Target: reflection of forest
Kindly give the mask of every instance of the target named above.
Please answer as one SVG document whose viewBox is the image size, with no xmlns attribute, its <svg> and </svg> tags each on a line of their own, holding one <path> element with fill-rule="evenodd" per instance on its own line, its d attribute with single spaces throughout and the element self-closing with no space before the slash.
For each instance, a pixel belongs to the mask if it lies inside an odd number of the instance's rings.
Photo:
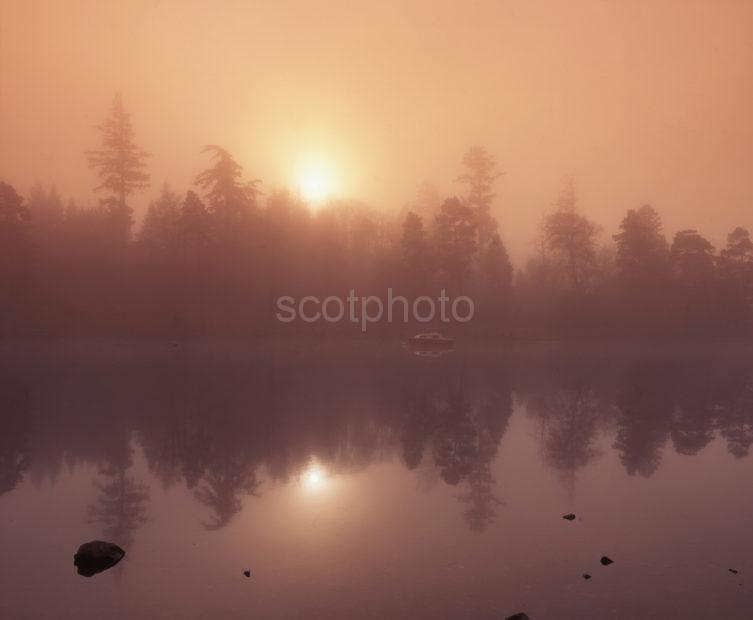
<svg viewBox="0 0 753 620">
<path fill-rule="evenodd" d="M 735 458 L 746 457 L 753 442 L 753 358 L 718 354 L 587 355 L 451 356 L 427 361 L 404 355 L 337 355 L 314 359 L 304 355 L 281 355 L 269 351 L 254 357 L 221 356 L 193 359 L 176 353 L 68 363 L 30 362 L 1 365 L 0 493 L 8 493 L 25 477 L 55 479 L 64 465 L 96 464 L 97 499 L 89 508 L 87 519 L 102 526 L 103 535 L 126 547 L 148 517 L 149 488 L 132 473 L 132 443 L 142 446 L 150 470 L 164 486 L 184 484 L 209 511 L 203 526 L 214 531 L 228 524 L 239 511 L 246 496 L 262 497 L 265 485 L 289 481 L 314 458 L 333 472 L 355 471 L 396 454 L 407 468 L 432 467 L 444 483 L 457 487 L 457 497 L 466 522 L 474 530 L 483 530 L 494 518 L 502 501 L 491 470 L 512 413 L 513 392 L 538 427 L 544 461 L 569 482 L 598 455 L 597 436 L 607 434 L 628 475 L 652 476 L 669 446 L 680 454 L 696 454 L 718 435 Z"/>
</svg>

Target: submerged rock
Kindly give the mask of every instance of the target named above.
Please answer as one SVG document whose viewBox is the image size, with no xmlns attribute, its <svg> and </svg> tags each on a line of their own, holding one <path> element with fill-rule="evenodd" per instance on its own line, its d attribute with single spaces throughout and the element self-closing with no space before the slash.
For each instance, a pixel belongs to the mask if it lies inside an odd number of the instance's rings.
<svg viewBox="0 0 753 620">
<path fill-rule="evenodd" d="M 607 566 L 615 562 L 612 559 L 607 556 L 602 556 L 600 560 L 600 561 L 602 565 Z"/>
<path fill-rule="evenodd" d="M 738 570 L 730 568 L 729 567 L 728 571 L 733 574 L 738 574 Z"/>
<path fill-rule="evenodd" d="M 574 520 L 576 517 L 576 515 L 572 513 L 570 513 L 562 516 L 563 519 L 570 521 Z"/>
<path fill-rule="evenodd" d="M 587 580 L 591 579 L 593 577 L 589 574 L 584 572 L 583 577 L 586 581 Z"/>
<path fill-rule="evenodd" d="M 517 613 L 507 617 L 505 620 L 530 620 L 528 615 L 527 614 L 520 612 L 522 613 Z"/>
<path fill-rule="evenodd" d="M 251 574 L 251 571 L 248 569 L 247 569 L 243 571 L 244 576 L 248 578 L 250 578 Z"/>
<path fill-rule="evenodd" d="M 82 544 L 74 556 L 74 564 L 78 570 L 78 574 L 86 577 L 90 577 L 115 566 L 125 555 L 125 551 L 115 544 L 103 541 L 96 540 Z"/>
</svg>

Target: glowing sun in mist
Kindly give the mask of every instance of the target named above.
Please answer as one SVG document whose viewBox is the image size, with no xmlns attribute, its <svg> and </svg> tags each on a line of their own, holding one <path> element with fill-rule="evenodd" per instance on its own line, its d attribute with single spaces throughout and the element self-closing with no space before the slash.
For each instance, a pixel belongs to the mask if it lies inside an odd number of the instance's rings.
<svg viewBox="0 0 753 620">
<path fill-rule="evenodd" d="M 328 479 L 327 472 L 322 467 L 315 463 L 311 463 L 307 469 L 302 474 L 301 479 L 301 483 L 304 488 L 310 491 L 320 491 L 327 483 Z"/>
<path fill-rule="evenodd" d="M 323 161 L 310 161 L 301 166 L 296 181 L 298 190 L 302 198 L 309 203 L 316 206 L 333 196 L 338 191 L 338 185 L 336 175 L 332 167 Z"/>
</svg>

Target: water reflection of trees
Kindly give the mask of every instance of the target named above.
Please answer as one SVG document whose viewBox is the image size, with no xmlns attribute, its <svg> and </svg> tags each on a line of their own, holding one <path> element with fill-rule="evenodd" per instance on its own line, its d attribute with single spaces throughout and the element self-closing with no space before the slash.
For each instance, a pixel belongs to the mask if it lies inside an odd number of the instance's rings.
<svg viewBox="0 0 753 620">
<path fill-rule="evenodd" d="M 608 407 L 591 388 L 579 381 L 575 383 L 549 386 L 531 395 L 527 402 L 528 411 L 539 419 L 541 432 L 542 451 L 546 462 L 559 473 L 569 484 L 573 484 L 578 470 L 589 464 L 599 453 L 594 444 L 599 422 L 608 410 Z"/>
<path fill-rule="evenodd" d="M 502 438 L 507 429 L 512 412 L 512 394 L 506 369 L 493 369 L 483 374 L 474 392 L 476 399 L 474 411 L 474 427 L 476 431 L 477 457 L 466 479 L 467 490 L 458 496 L 458 500 L 468 506 L 462 515 L 472 531 L 482 531 L 496 519 L 497 507 L 503 504 L 495 492 L 496 483 L 491 471 L 492 464 L 497 455 Z"/>
<path fill-rule="evenodd" d="M 463 515 L 470 528 L 479 532 L 495 519 L 497 507 L 502 503 L 495 493 L 495 482 L 490 469 L 512 412 L 512 403 L 509 372 L 504 364 L 493 367 L 470 368 L 450 358 L 425 364 L 421 359 L 398 366 L 393 375 L 385 376 L 380 390 L 384 410 L 391 425 L 397 428 L 398 450 L 407 469 L 415 469 L 428 459 L 446 484 L 459 487 L 458 499 L 464 506 Z"/>
<path fill-rule="evenodd" d="M 407 469 L 429 468 L 456 491 L 460 512 L 470 528 L 479 532 L 493 522 L 503 501 L 494 476 L 494 463 L 501 450 L 513 408 L 513 392 L 537 427 L 543 461 L 568 484 L 605 449 L 614 449 L 627 474 L 648 477 L 657 471 L 667 448 L 688 456 L 700 452 L 718 435 L 735 459 L 747 456 L 753 443 L 753 360 L 741 357 L 650 355 L 597 356 L 542 355 L 465 358 L 453 355 L 428 361 L 401 355 L 308 357 L 277 354 L 215 360 L 170 358 L 100 367 L 93 380 L 90 373 L 29 371 L 6 375 L 0 392 L 5 397 L 0 438 L 0 493 L 11 491 L 27 472 L 52 474 L 62 461 L 97 465 L 97 497 L 87 516 L 103 526 L 103 535 L 127 547 L 145 520 L 149 492 L 134 472 L 131 436 L 142 449 L 149 470 L 163 486 L 182 485 L 210 512 L 203 522 L 211 531 L 227 526 L 249 498 L 261 497 L 262 478 L 273 484 L 294 479 L 314 458 L 333 473 L 359 471 L 374 462 L 397 456 Z M 55 385 L 55 398 L 39 398 Z"/>
<path fill-rule="evenodd" d="M 674 391 L 674 399 L 670 428 L 670 435 L 675 449 L 679 454 L 694 455 L 704 448 L 713 440 L 717 424 L 715 417 L 717 403 L 721 404 L 721 399 L 726 399 L 726 395 L 716 394 L 714 390 L 716 379 L 713 375 L 714 369 L 696 366 L 684 370 L 679 376 L 673 376 L 674 381 L 680 383 Z"/>
<path fill-rule="evenodd" d="M 245 494 L 260 498 L 259 489 L 263 481 L 258 479 L 252 465 L 247 458 L 239 455 L 226 454 L 221 456 L 209 466 L 202 485 L 193 492 L 199 502 L 212 509 L 214 514 L 211 521 L 202 523 L 207 530 L 217 530 L 227 525 L 241 509 L 242 505 L 241 496 Z"/>
<path fill-rule="evenodd" d="M 24 389 L 12 385 L 0 386 L 0 397 L 2 404 L 0 411 L 0 420 L 2 424 L 0 428 L 0 496 L 14 489 L 31 465 L 31 440 L 32 436 L 31 417 L 28 401 L 28 396 Z"/>
<path fill-rule="evenodd" d="M 108 464 L 99 469 L 99 478 L 93 482 L 98 492 L 97 500 L 88 506 L 87 517 L 88 522 L 101 524 L 103 537 L 129 549 L 134 538 L 135 531 L 147 522 L 146 511 L 146 504 L 149 498 L 149 488 L 129 474 L 125 466 Z"/>
<path fill-rule="evenodd" d="M 727 443 L 729 452 L 738 459 L 748 456 L 753 440 L 753 373 L 747 373 L 737 370 L 727 375 L 723 393 L 728 397 L 720 399 L 716 406 L 716 414 L 721 435 Z"/>
<path fill-rule="evenodd" d="M 673 405 L 671 391 L 666 389 L 667 369 L 660 364 L 648 363 L 630 367 L 624 374 L 623 383 L 616 398 L 617 410 L 617 432 L 613 447 L 618 453 L 627 473 L 631 475 L 651 476 L 659 467 L 662 457 L 662 452 L 669 436 L 671 422 L 670 417 Z"/>
<path fill-rule="evenodd" d="M 86 522 L 101 526 L 101 537 L 126 549 L 131 549 L 138 529 L 147 523 L 147 504 L 150 497 L 148 486 L 131 473 L 133 462 L 133 451 L 130 431 L 125 431 L 120 433 L 112 433 L 99 439 L 106 449 L 106 455 L 98 465 L 98 472 L 93 484 L 97 491 L 96 499 L 87 506 Z M 121 563 L 115 568 L 117 579 L 121 576 L 126 563 Z"/>
</svg>

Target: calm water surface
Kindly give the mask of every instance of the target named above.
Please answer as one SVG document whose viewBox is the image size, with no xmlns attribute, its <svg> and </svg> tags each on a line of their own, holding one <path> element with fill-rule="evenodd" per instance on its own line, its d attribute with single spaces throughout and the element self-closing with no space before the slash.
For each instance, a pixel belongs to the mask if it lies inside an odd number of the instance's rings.
<svg viewBox="0 0 753 620">
<path fill-rule="evenodd" d="M 533 619 L 753 618 L 753 355 L 726 347 L 549 349 L 539 346 L 500 352 L 463 350 L 434 359 L 417 358 L 397 348 L 172 345 L 6 346 L 0 354 L 0 617 L 7 620 L 328 618 L 499 619 L 523 610 Z M 77 576 L 71 558 L 79 544 L 99 537 L 125 547 L 127 557 L 113 569 L 89 579 Z M 616 560 L 606 568 L 598 563 L 603 554 Z M 570 511 L 579 517 L 570 523 L 560 517 Z"/>
</svg>

